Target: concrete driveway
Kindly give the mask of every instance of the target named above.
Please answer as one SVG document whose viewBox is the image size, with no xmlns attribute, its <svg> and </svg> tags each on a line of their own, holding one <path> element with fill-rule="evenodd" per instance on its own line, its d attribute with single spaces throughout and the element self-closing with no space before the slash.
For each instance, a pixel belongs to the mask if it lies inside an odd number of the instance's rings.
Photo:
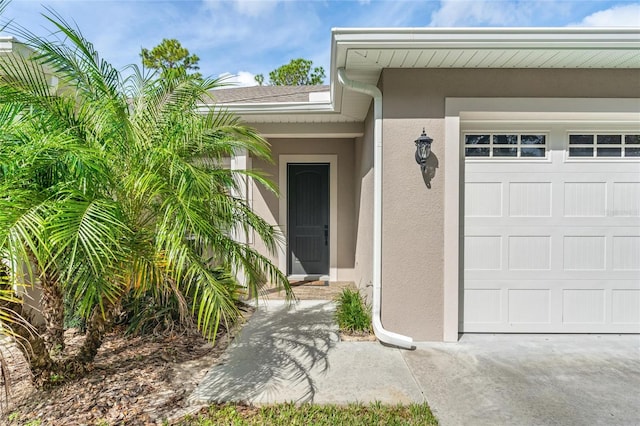
<svg viewBox="0 0 640 426">
<path fill-rule="evenodd" d="M 640 335 L 464 335 L 457 344 L 436 343 L 419 345 L 415 351 L 404 352 L 403 356 L 423 390 L 434 413 L 444 425 L 640 425 Z"/>
<path fill-rule="evenodd" d="M 376 342 L 340 342 L 332 317 L 336 306 L 328 301 L 302 301 L 292 307 L 281 301 L 269 301 L 256 312 L 226 353 L 224 361 L 214 366 L 190 398 L 192 404 L 233 401 L 261 404 L 287 401 L 340 404 L 378 401 L 389 403 L 428 402 L 442 425 L 640 425 L 640 335 L 464 335 L 458 343 L 425 343 L 410 351 L 386 347 Z"/>
</svg>

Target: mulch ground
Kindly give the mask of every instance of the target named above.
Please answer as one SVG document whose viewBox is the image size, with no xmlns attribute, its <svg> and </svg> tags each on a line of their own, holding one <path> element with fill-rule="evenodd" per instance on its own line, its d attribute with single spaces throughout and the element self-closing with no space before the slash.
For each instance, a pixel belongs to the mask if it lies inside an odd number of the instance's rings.
<svg viewBox="0 0 640 426">
<path fill-rule="evenodd" d="M 187 406 L 187 398 L 212 366 L 216 364 L 235 334 L 236 330 L 229 333 L 222 333 L 217 337 L 215 347 L 195 332 L 186 332 L 160 336 L 125 337 L 120 333 L 114 333 L 107 336 L 89 372 L 82 377 L 47 390 L 36 390 L 32 388 L 26 362 L 17 348 L 3 344 L 2 351 L 9 369 L 12 393 L 8 405 L 5 396 L 0 397 L 3 412 L 0 418 L 0 424 L 13 425 L 23 425 L 31 422 L 41 425 L 153 425 L 177 418 L 200 408 Z M 65 337 L 71 350 L 80 344 L 83 337 L 75 330 L 68 330 Z"/>
</svg>

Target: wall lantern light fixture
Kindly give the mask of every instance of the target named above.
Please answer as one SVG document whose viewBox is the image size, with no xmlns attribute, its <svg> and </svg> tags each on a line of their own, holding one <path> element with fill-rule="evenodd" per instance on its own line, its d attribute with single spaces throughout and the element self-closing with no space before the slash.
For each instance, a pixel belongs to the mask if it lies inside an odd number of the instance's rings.
<svg viewBox="0 0 640 426">
<path fill-rule="evenodd" d="M 415 157 L 416 162 L 420 165 L 423 171 L 426 167 L 426 163 L 429 156 L 431 152 L 431 146 L 433 139 L 425 134 L 424 127 L 422 133 L 415 141 L 416 148 Z"/>
</svg>

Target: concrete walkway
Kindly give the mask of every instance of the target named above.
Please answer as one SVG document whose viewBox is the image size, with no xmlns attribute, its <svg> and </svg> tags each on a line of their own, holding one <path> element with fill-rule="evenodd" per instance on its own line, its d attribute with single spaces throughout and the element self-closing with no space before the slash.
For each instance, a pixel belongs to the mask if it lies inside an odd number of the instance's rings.
<svg viewBox="0 0 640 426">
<path fill-rule="evenodd" d="M 271 300 L 264 304 L 263 302 L 228 350 L 223 361 L 212 369 L 189 399 L 195 403 L 227 402 L 232 401 L 258 404 L 288 401 L 343 404 L 350 402 L 363 402 L 408 403 L 412 401 L 423 401 L 422 393 L 407 366 L 399 349 L 386 348 L 376 342 L 339 342 L 337 328 L 333 319 L 336 304 L 326 301 L 299 301 L 295 306 L 288 306 L 285 301 Z"/>
<path fill-rule="evenodd" d="M 326 301 L 301 301 L 291 308 L 282 301 L 269 301 L 256 312 L 226 353 L 224 361 L 213 368 L 189 399 L 194 403 L 204 403 L 234 401 L 261 404 L 287 401 L 342 404 L 353 402 L 409 403 L 427 401 L 442 425 L 629 425 L 640 424 L 640 335 L 466 335 L 457 343 L 419 343 L 415 351 L 407 351 L 386 347 L 376 342 L 339 342 L 333 319 L 334 304 Z"/>
</svg>

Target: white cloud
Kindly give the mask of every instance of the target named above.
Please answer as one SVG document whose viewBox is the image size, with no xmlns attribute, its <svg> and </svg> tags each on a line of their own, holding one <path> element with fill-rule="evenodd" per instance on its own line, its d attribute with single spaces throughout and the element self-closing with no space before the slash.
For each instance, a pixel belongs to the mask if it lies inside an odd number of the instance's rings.
<svg viewBox="0 0 640 426">
<path fill-rule="evenodd" d="M 439 8 L 431 14 L 431 26 L 446 27 L 473 26 L 507 26 L 505 27 L 540 25 L 546 20 L 556 16 L 566 14 L 571 4 L 559 2 L 521 0 L 515 1 L 479 0 L 472 1 L 468 0 L 442 0 Z"/>
<path fill-rule="evenodd" d="M 601 27 L 621 27 L 640 26 L 640 3 L 634 3 L 636 4 L 631 4 L 612 7 L 612 8 L 596 12 L 586 17 L 579 23 L 571 25 L 578 26 Z"/>
<path fill-rule="evenodd" d="M 443 0 L 439 9 L 432 13 L 431 22 L 431 26 L 443 26 L 447 27 L 477 25 L 483 24 L 487 25 L 505 25 L 504 23 L 514 19 L 513 11 L 508 10 L 507 4 L 483 0 L 470 2 L 453 0 Z"/>
<path fill-rule="evenodd" d="M 278 2 L 274 0 L 235 0 L 235 6 L 238 11 L 243 14 L 250 16 L 258 16 L 271 10 L 275 8 Z"/>
<path fill-rule="evenodd" d="M 274 9 L 280 0 L 233 0 L 232 2 L 236 11 L 243 15 L 254 17 L 262 15 Z M 229 1 L 221 0 L 205 0 L 206 5 L 212 9 L 216 9 L 220 6 L 225 7 L 229 4 Z"/>
<path fill-rule="evenodd" d="M 220 78 L 224 84 L 229 86 L 236 87 L 244 87 L 255 86 L 258 84 L 255 80 L 255 74 L 247 71 L 239 71 L 236 75 L 229 72 L 224 72 L 217 77 Z"/>
</svg>

